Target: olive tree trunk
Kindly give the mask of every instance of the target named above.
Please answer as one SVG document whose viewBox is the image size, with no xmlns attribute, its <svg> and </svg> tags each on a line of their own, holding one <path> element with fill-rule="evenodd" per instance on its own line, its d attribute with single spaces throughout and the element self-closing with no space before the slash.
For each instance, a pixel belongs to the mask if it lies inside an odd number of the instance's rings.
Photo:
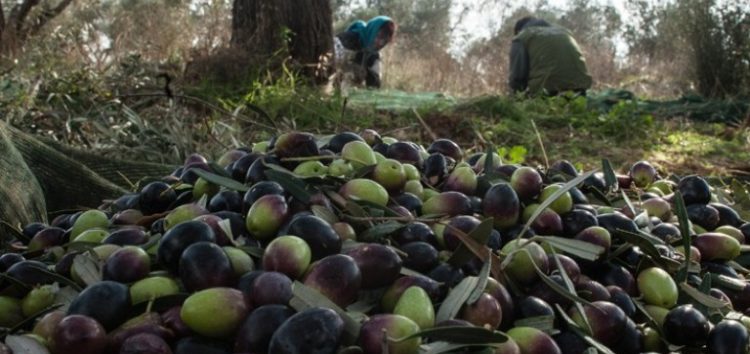
<svg viewBox="0 0 750 354">
<path fill-rule="evenodd" d="M 233 49 L 246 53 L 256 61 L 254 65 L 274 67 L 288 59 L 306 76 L 312 78 L 314 82 L 320 84 L 326 81 L 331 72 L 332 65 L 331 61 L 333 44 L 332 12 L 329 0 L 234 0 L 232 15 L 232 35 L 231 44 Z"/>
<path fill-rule="evenodd" d="M 62 13 L 74 0 L 62 0 L 58 1 L 48 0 L 38 0 L 6 1 L 12 4 L 6 6 L 11 10 L 5 15 L 3 8 L 5 4 L 0 0 L 0 56 L 12 54 L 23 45 L 26 40 L 40 31 L 48 22 Z"/>
</svg>

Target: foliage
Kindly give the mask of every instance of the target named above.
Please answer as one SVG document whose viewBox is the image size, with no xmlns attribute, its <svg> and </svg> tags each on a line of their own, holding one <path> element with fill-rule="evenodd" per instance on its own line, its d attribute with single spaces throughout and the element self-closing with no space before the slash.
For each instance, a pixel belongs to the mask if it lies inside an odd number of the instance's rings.
<svg viewBox="0 0 750 354">
<path fill-rule="evenodd" d="M 695 90 L 704 96 L 717 97 L 747 96 L 750 79 L 750 15 L 746 4 L 741 1 L 689 0 L 674 3 L 670 2 L 657 2 L 631 1 L 640 21 L 630 26 L 624 34 L 629 44 L 631 56 L 643 55 L 649 60 L 644 63 L 655 70 L 665 69 L 653 64 L 661 62 L 671 63 L 672 68 L 666 68 L 668 73 L 675 78 L 686 75 L 690 80 L 685 86 L 692 85 Z M 687 59 L 682 62 L 674 59 L 683 57 Z"/>
<path fill-rule="evenodd" d="M 704 95 L 721 97 L 742 94 L 750 94 L 748 87 L 750 83 L 750 16 L 747 12 L 747 4 L 743 7 L 738 3 L 730 4 L 725 2 L 718 6 L 714 0 L 691 0 L 680 2 L 678 9 L 683 20 L 681 28 L 684 32 L 690 47 L 690 56 L 694 75 L 699 92 Z"/>
<path fill-rule="evenodd" d="M 29 0 L 0 3 L 0 58 L 13 55 L 20 50 L 28 39 L 34 36 L 41 30 L 47 26 L 50 21 L 65 11 L 71 4 L 72 0 L 51 1 Z"/>
<path fill-rule="evenodd" d="M 677 25 L 686 21 L 668 21 L 679 9 L 653 1 L 638 13 L 645 32 L 629 39 L 632 54 L 625 63 L 616 63 L 611 39 L 621 34 L 619 18 L 608 8 L 577 0 L 567 9 L 555 9 L 543 4 L 535 7 L 503 7 L 493 0 L 480 3 L 503 14 L 493 35 L 469 45 L 462 56 L 451 52 L 451 0 L 371 0 L 372 7 L 356 7 L 349 1 L 335 1 L 339 28 L 353 18 L 368 18 L 379 7 L 397 18 L 401 29 L 396 42 L 383 52 L 386 88 L 413 92 L 426 91 L 450 94 L 460 103 L 418 108 L 414 111 L 398 112 L 352 105 L 353 98 L 337 93 L 324 93 L 301 84 L 298 75 L 283 65 L 281 77 L 270 81 L 267 67 L 249 67 L 242 57 L 228 51 L 231 2 L 224 0 L 204 0 L 191 5 L 181 1 L 81 0 L 75 2 L 23 48 L 16 58 L 0 67 L 0 117 L 27 132 L 113 157 L 179 163 L 192 151 L 214 156 L 229 147 L 245 146 L 283 130 L 296 129 L 325 133 L 347 130 L 378 129 L 382 134 L 425 141 L 430 138 L 418 116 L 439 136 L 452 136 L 464 146 L 482 151 L 488 142 L 500 147 L 504 161 L 539 163 L 544 154 L 530 121 L 535 121 L 549 157 L 577 154 L 592 167 L 604 156 L 617 164 L 649 157 L 679 166 L 702 163 L 718 174 L 741 168 L 748 157 L 740 148 L 747 140 L 747 126 L 719 132 L 709 124 L 686 123 L 641 113 L 634 102 L 622 102 L 606 112 L 592 108 L 581 98 L 522 99 L 495 95 L 505 93 L 508 50 L 513 21 L 531 12 L 570 28 L 589 54 L 587 59 L 599 85 L 640 87 L 647 75 L 662 91 L 671 90 L 670 82 L 677 82 L 672 96 L 690 87 L 690 62 L 675 62 L 672 57 L 687 45 L 687 36 L 678 36 Z M 741 43 L 743 27 L 731 27 L 731 16 L 706 25 L 724 26 L 727 43 Z M 165 79 L 171 77 L 172 98 L 166 96 Z M 682 134 L 665 133 L 677 126 Z M 726 144 L 715 137 L 729 134 Z M 644 17 L 654 9 L 654 18 Z M 656 92 L 640 88 L 635 92 Z"/>
<path fill-rule="evenodd" d="M 542 136 L 547 152 L 554 156 L 564 151 L 572 149 L 582 154 L 595 146 L 636 146 L 641 142 L 653 141 L 660 134 L 662 122 L 654 120 L 652 116 L 645 114 L 636 109 L 636 102 L 622 102 L 606 113 L 588 107 L 586 98 L 581 97 L 572 99 L 563 97 L 539 98 L 519 100 L 489 97 L 460 108 L 460 111 L 467 111 L 477 115 L 477 130 L 481 132 L 484 139 L 503 146 L 521 146 L 528 149 L 520 160 L 533 159 L 539 160 L 543 153 L 539 144 L 531 121 L 535 122 Z M 485 114 L 495 118 L 491 120 L 484 119 Z M 569 141 L 572 137 L 575 141 Z"/>
<path fill-rule="evenodd" d="M 505 147 L 499 147 L 497 150 L 498 156 L 500 156 L 503 162 L 509 164 L 521 164 L 525 162 L 528 151 L 524 146 L 516 145 L 509 148 Z"/>
<path fill-rule="evenodd" d="M 747 128 L 738 128 L 729 135 L 718 125 L 690 123 L 650 116 L 637 109 L 637 101 L 623 101 L 606 112 L 592 107 L 584 97 L 563 97 L 523 99 L 516 97 L 488 96 L 472 99 L 444 100 L 443 104 L 418 106 L 418 112 L 386 110 L 359 104 L 353 106 L 348 98 L 335 92 L 328 95 L 300 84 L 293 71 L 272 83 L 256 80 L 241 94 L 224 95 L 202 87 L 182 88 L 172 100 L 164 96 L 162 80 L 154 78 L 155 68 L 135 56 L 106 76 L 83 69 L 59 73 L 52 68 L 45 68 L 40 80 L 32 81 L 11 73 L 0 76 L 0 114 L 24 130 L 74 146 L 96 151 L 108 156 L 146 161 L 180 163 L 189 153 L 198 152 L 215 158 L 229 147 L 249 146 L 254 142 L 280 132 L 295 129 L 322 133 L 373 128 L 386 135 L 428 143 L 430 138 L 416 114 L 439 136 L 449 136 L 471 151 L 484 151 L 484 142 L 492 142 L 505 162 L 541 163 L 543 153 L 531 121 L 537 125 L 547 154 L 553 159 L 557 156 L 573 156 L 588 167 L 596 166 L 602 158 L 608 158 L 617 165 L 644 158 L 667 164 L 676 172 L 682 171 L 681 166 L 690 166 L 690 170 L 723 174 L 742 167 L 749 156 L 742 148 L 750 137 Z M 677 130 L 683 134 L 668 133 Z"/>
</svg>

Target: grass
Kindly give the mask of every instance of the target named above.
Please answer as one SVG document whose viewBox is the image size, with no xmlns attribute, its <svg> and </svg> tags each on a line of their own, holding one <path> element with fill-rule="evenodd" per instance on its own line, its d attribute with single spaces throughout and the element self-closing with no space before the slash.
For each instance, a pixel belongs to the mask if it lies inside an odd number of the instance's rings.
<svg viewBox="0 0 750 354">
<path fill-rule="evenodd" d="M 486 96 L 471 98 L 456 98 L 434 93 L 408 93 L 397 91 L 355 91 L 344 97 L 337 93 L 325 94 L 301 85 L 292 74 L 277 80 L 272 85 L 252 84 L 244 90 L 223 91 L 211 85 L 177 88 L 178 95 L 173 100 L 161 95 L 160 85 L 149 72 L 128 76 L 132 82 L 146 82 L 142 92 L 154 94 L 123 96 L 119 77 L 88 77 L 80 81 L 80 73 L 71 72 L 69 77 L 62 75 L 40 82 L 19 79 L 15 76 L 0 77 L 0 113 L 24 130 L 114 158 L 179 164 L 189 153 L 198 152 L 215 159 L 229 148 L 249 145 L 283 131 L 300 130 L 323 134 L 345 131 L 357 132 L 370 128 L 387 135 L 428 145 L 434 136 L 454 139 L 470 153 L 484 151 L 489 144 L 495 146 L 506 161 L 540 165 L 544 164 L 542 144 L 550 160 L 567 159 L 587 169 L 599 166 L 602 158 L 608 158 L 622 173 L 637 160 L 646 159 L 664 170 L 678 174 L 697 173 L 722 176 L 750 174 L 749 132 L 747 128 L 732 129 L 723 125 L 695 122 L 680 118 L 666 118 L 643 113 L 634 101 L 623 101 L 604 110 L 584 98 L 563 97 L 526 99 L 510 96 Z M 539 139 L 531 122 L 538 127 Z"/>
</svg>

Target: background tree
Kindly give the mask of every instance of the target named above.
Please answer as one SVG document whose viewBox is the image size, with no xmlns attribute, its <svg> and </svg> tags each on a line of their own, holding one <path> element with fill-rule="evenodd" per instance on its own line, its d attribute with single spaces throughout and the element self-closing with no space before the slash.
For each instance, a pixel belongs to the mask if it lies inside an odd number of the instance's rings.
<svg viewBox="0 0 750 354">
<path fill-rule="evenodd" d="M 318 83 L 325 82 L 331 71 L 330 57 L 332 50 L 333 37 L 331 3 L 327 0 L 234 0 L 232 12 L 232 28 L 231 47 L 235 50 L 243 52 L 257 59 L 256 65 L 269 58 L 278 62 L 290 57 L 304 73 Z"/>
<path fill-rule="evenodd" d="M 581 47 L 586 58 L 590 74 L 595 78 L 600 86 L 617 86 L 622 77 L 618 73 L 615 43 L 622 25 L 620 15 L 612 5 L 597 5 L 585 0 L 573 0 L 567 10 L 557 17 L 550 20 L 572 31 L 574 37 Z"/>
<path fill-rule="evenodd" d="M 747 12 L 747 2 L 743 5 L 738 2 L 719 2 L 712 0 L 687 0 L 679 2 L 677 8 L 681 17 L 680 28 L 686 39 L 691 62 L 692 72 L 699 93 L 705 96 L 718 97 L 733 96 L 741 94 L 750 94 L 750 31 L 750 16 Z"/>
<path fill-rule="evenodd" d="M 29 37 L 34 35 L 40 31 L 49 21 L 62 13 L 74 0 L 45 1 L 43 0 L 24 0 L 20 2 L 0 1 L 0 55 L 4 55 L 13 52 L 21 46 Z"/>
<path fill-rule="evenodd" d="M 662 1 L 649 2 L 636 0 L 630 0 L 628 3 L 635 14 L 636 22 L 628 26 L 624 32 L 624 37 L 629 45 L 630 72 L 637 72 L 636 68 L 640 68 L 640 75 L 648 77 L 664 86 L 665 82 L 676 82 L 675 92 L 691 90 L 705 96 L 716 97 L 749 95 L 750 81 L 750 16 L 746 2 L 735 0 L 720 1 L 708 0 L 687 0 L 674 3 Z M 666 80 L 659 78 L 666 75 Z"/>
</svg>

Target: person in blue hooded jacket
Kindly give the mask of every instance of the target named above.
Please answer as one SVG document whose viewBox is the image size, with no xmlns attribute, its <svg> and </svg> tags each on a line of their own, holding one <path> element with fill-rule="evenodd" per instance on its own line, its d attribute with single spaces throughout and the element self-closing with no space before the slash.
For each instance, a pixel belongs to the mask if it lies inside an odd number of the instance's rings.
<svg viewBox="0 0 750 354">
<path fill-rule="evenodd" d="M 363 81 L 367 88 L 381 88 L 381 65 L 380 50 L 393 40 L 396 29 L 395 23 L 389 16 L 377 16 L 366 22 L 360 20 L 354 21 L 345 31 L 335 35 L 334 42 L 335 58 L 340 72 L 348 77 L 343 79 L 355 85 L 361 85 Z"/>
</svg>

